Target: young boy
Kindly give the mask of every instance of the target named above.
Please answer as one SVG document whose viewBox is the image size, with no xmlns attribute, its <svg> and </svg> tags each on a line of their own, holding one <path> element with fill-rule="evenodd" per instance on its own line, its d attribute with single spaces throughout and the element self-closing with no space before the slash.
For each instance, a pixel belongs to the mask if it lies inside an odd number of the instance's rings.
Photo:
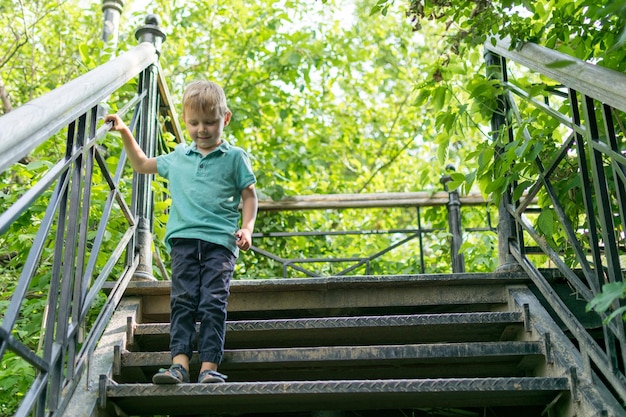
<svg viewBox="0 0 626 417">
<path fill-rule="evenodd" d="M 126 124 L 116 115 L 108 115 L 104 121 L 112 123 L 111 130 L 120 132 L 130 162 L 134 170 L 140 173 L 157 173 L 169 180 L 172 203 L 164 241 L 171 254 L 172 267 L 170 348 L 173 362 L 169 369 L 161 369 L 153 377 L 154 384 L 174 384 L 189 381 L 189 363 L 192 353 L 196 319 L 200 322 L 198 350 L 201 367 L 198 379 L 200 383 L 224 382 L 227 377 L 217 371 L 224 349 L 226 310 L 230 283 L 239 249 L 246 250 L 250 248 L 258 205 L 255 187 L 256 180 L 248 156 L 242 149 L 228 144 L 222 137 L 223 129 L 230 122 L 231 116 L 223 89 L 213 82 L 197 81 L 188 85 L 183 96 L 183 118 L 189 135 L 193 141 L 192 145 L 179 144 L 172 153 L 149 159 L 138 145 Z M 238 209 L 241 200 L 242 205 L 241 217 Z"/>
</svg>

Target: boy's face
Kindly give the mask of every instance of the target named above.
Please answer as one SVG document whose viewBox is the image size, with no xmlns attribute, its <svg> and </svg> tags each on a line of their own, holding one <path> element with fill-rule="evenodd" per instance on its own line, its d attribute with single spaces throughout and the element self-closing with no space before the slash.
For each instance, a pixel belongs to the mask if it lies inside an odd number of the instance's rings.
<svg viewBox="0 0 626 417">
<path fill-rule="evenodd" d="M 228 125 L 232 114 L 229 112 L 220 117 L 218 110 L 205 112 L 193 109 L 185 109 L 183 117 L 186 127 L 191 138 L 196 144 L 197 148 L 201 153 L 205 154 L 211 151 L 221 144 L 221 136 L 224 126 Z"/>
</svg>

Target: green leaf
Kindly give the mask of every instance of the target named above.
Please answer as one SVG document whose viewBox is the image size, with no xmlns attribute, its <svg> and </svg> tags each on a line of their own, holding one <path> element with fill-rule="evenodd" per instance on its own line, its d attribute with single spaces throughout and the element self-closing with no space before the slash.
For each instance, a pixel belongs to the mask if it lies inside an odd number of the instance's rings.
<svg viewBox="0 0 626 417">
<path fill-rule="evenodd" d="M 447 158 L 448 152 L 448 148 L 447 143 L 445 144 L 440 144 L 437 148 L 437 157 L 440 165 L 444 165 Z"/>
<path fill-rule="evenodd" d="M 449 192 L 455 190 L 465 183 L 466 179 L 465 175 L 458 173 L 454 172 L 456 173 L 451 173 L 450 176 L 452 180 L 447 184 Z"/>
<path fill-rule="evenodd" d="M 626 282 L 615 282 L 603 285 L 602 292 L 594 297 L 586 306 L 586 311 L 589 311 L 593 310 L 600 313 L 604 312 L 618 299 L 623 298 L 626 293 Z"/>
<path fill-rule="evenodd" d="M 467 194 L 471 190 L 476 178 L 477 173 L 478 172 L 474 171 L 469 173 L 465 176 L 466 187 L 465 191 Z"/>
<path fill-rule="evenodd" d="M 89 66 L 89 65 L 92 61 L 92 59 L 90 53 L 90 49 L 88 45 L 83 43 L 84 44 L 80 44 L 78 48 L 79 52 L 82 62 Z"/>
<path fill-rule="evenodd" d="M 553 210 L 549 209 L 543 209 L 537 219 L 537 226 L 539 230 L 543 235 L 548 236 L 552 236 L 554 232 L 554 227 L 555 221 L 554 214 Z"/>
<path fill-rule="evenodd" d="M 533 182 L 529 181 L 523 181 L 518 183 L 513 192 L 512 197 L 513 201 L 516 201 L 520 199 L 527 188 L 533 184 Z"/>
<path fill-rule="evenodd" d="M 623 321 L 624 316 L 626 313 L 626 306 L 623 306 L 613 312 L 604 320 L 603 321 L 604 324 L 606 324 L 616 317 L 621 316 Z"/>
<path fill-rule="evenodd" d="M 481 169 L 485 169 L 489 166 L 494 162 L 495 149 L 492 148 L 494 147 L 484 148 L 483 150 L 478 156 L 478 164 Z"/>
<path fill-rule="evenodd" d="M 28 169 L 34 171 L 44 168 L 46 169 L 50 169 L 53 165 L 53 163 L 49 161 L 43 160 L 38 160 L 28 164 Z"/>
<path fill-rule="evenodd" d="M 506 181 L 506 179 L 502 177 L 499 177 L 494 180 L 489 182 L 487 186 L 485 188 L 485 192 L 490 193 L 496 192 L 502 190 L 503 187 Z"/>
<path fill-rule="evenodd" d="M 437 112 L 441 111 L 445 102 L 447 92 L 447 88 L 443 87 L 439 87 L 434 90 L 432 97 L 432 105 L 433 111 Z"/>
<path fill-rule="evenodd" d="M 413 103 L 417 106 L 421 105 L 427 101 L 431 94 L 431 90 L 427 88 L 422 88 Z"/>
<path fill-rule="evenodd" d="M 626 43 L 626 26 L 624 26 L 619 37 L 617 39 L 614 44 L 611 48 L 611 50 L 614 50 Z"/>
</svg>

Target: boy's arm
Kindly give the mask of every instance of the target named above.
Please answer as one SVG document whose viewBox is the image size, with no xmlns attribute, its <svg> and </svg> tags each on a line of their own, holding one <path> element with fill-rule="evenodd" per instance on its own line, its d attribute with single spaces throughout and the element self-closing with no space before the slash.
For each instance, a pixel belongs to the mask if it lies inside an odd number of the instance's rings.
<svg viewBox="0 0 626 417">
<path fill-rule="evenodd" d="M 105 117 L 105 122 L 111 122 L 112 124 L 111 130 L 120 132 L 123 144 L 132 167 L 137 173 L 152 174 L 157 174 L 157 164 L 155 158 L 148 158 L 143 150 L 139 146 L 132 133 L 128 127 L 116 113 Z"/>
<path fill-rule="evenodd" d="M 252 244 L 252 235 L 256 219 L 258 205 L 258 201 L 254 184 L 253 184 L 242 191 L 242 227 L 234 234 L 237 238 L 237 246 L 243 250 L 249 250 Z"/>
</svg>

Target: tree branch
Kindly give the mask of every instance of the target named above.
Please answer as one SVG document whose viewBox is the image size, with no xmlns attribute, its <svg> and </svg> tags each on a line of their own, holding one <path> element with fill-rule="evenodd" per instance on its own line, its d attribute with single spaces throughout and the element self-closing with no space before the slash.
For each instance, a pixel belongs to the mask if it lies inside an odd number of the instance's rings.
<svg viewBox="0 0 626 417">
<path fill-rule="evenodd" d="M 3 114 L 5 114 L 13 110 L 11 103 L 3 83 L 2 79 L 0 77 L 0 99 L 2 103 L 4 109 Z"/>
<path fill-rule="evenodd" d="M 360 193 L 364 191 L 374 178 L 377 175 L 383 170 L 390 166 L 399 156 L 403 152 L 407 149 L 409 145 L 414 141 L 412 137 L 408 142 L 404 144 L 402 148 L 385 163 L 377 168 L 374 171 L 356 193 Z M 405 97 L 403 101 L 401 102 L 395 117 L 390 127 L 385 139 L 378 150 L 378 154 L 382 154 L 388 142 L 388 139 L 391 135 L 400 117 L 402 110 L 405 106 L 408 100 L 411 95 L 410 91 Z"/>
</svg>

